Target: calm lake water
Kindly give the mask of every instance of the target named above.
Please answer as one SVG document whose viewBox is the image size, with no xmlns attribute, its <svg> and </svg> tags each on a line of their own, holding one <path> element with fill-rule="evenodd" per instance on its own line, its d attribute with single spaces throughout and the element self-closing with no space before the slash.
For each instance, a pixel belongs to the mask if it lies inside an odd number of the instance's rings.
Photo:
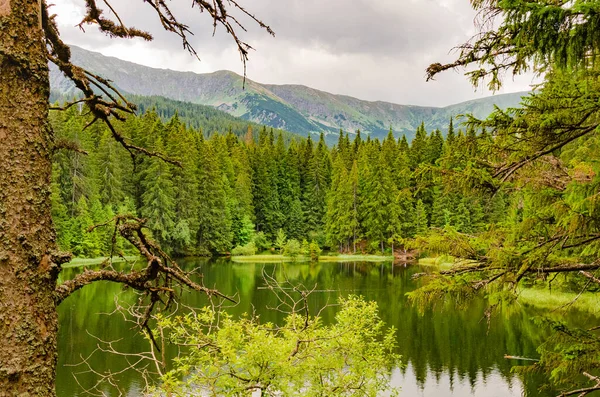
<svg viewBox="0 0 600 397">
<path fill-rule="evenodd" d="M 204 275 L 204 284 L 231 295 L 238 293 L 240 304 L 230 310 L 236 315 L 254 310 L 265 321 L 281 322 L 283 314 L 265 308 L 275 304 L 275 296 L 264 288 L 263 270 L 312 288 L 317 283 L 319 292 L 312 293 L 311 302 L 315 309 L 336 301 L 339 296 L 357 294 L 378 302 L 382 319 L 397 328 L 398 348 L 404 367 L 395 370 L 391 382 L 402 387 L 401 396 L 483 396 L 490 397 L 527 396 L 556 396 L 556 390 L 540 389 L 545 380 L 538 376 L 511 373 L 511 366 L 528 363 L 503 359 L 505 354 L 527 357 L 537 357 L 535 349 L 543 335 L 530 319 L 540 313 L 525 307 L 507 310 L 495 316 L 489 324 L 484 318 L 485 302 L 477 300 L 464 310 L 440 306 L 420 314 L 407 300 L 406 293 L 415 289 L 419 283 L 411 278 L 416 273 L 428 271 L 425 267 L 360 262 L 352 263 L 285 264 L 233 263 L 229 261 L 181 260 L 180 265 L 186 269 L 199 268 Z M 122 289 L 119 285 L 104 282 L 88 286 L 69 297 L 60 307 L 59 362 L 57 374 L 57 392 L 60 397 L 81 396 L 85 388 L 91 388 L 100 378 L 84 365 L 76 365 L 86 358 L 94 371 L 116 373 L 127 366 L 126 358 L 97 351 L 98 340 L 118 341 L 115 345 L 120 352 L 132 353 L 148 351 L 148 344 L 123 319 L 121 313 L 111 314 L 115 307 L 115 294 L 121 303 L 135 299 L 133 292 Z M 143 381 L 137 372 L 127 371 L 117 377 L 121 392 L 128 396 L 140 395 Z M 184 294 L 184 300 L 187 305 L 199 306 L 205 303 L 205 299 L 197 294 Z M 119 392 L 107 383 L 99 387 L 108 396 L 119 396 Z M 331 306 L 322 313 L 325 323 L 333 319 L 336 308 Z M 71 278 L 82 269 L 73 268 L 64 270 L 62 277 Z"/>
</svg>

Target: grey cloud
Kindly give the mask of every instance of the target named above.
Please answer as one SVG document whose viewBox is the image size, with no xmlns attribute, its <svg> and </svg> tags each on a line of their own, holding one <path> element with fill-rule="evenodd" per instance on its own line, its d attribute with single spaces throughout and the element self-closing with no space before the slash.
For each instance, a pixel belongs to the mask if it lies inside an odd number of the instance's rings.
<svg viewBox="0 0 600 397">
<path fill-rule="evenodd" d="M 272 20 L 272 25 L 278 34 L 278 38 L 302 46 L 317 44 L 333 52 L 342 53 L 368 53 L 380 56 L 404 56 L 446 43 L 454 36 L 460 36 L 464 29 L 457 14 L 451 10 L 431 1 L 380 1 L 358 0 L 353 1 L 341 0 L 292 0 L 275 2 L 262 0 L 253 5 L 268 23 Z"/>
<path fill-rule="evenodd" d="M 379 56 L 404 57 L 427 50 L 443 48 L 457 44 L 452 40 L 461 38 L 469 27 L 463 23 L 464 15 L 469 15 L 468 7 L 445 7 L 433 1 L 427 0 L 416 1 L 410 0 L 393 1 L 349 0 L 258 0 L 248 3 L 248 8 L 273 28 L 277 35 L 277 39 L 295 47 L 321 47 L 336 53 L 367 53 Z M 188 1 L 170 2 L 174 13 L 196 33 L 191 41 L 211 52 L 231 46 L 230 38 L 220 30 L 212 37 L 211 20 L 190 7 Z M 122 2 L 115 5 L 121 17 L 126 23 L 151 32 L 155 37 L 155 46 L 175 48 L 181 43 L 176 35 L 164 32 L 153 10 L 141 2 Z M 248 29 L 248 33 L 240 32 L 243 37 L 252 44 L 267 34 L 246 18 L 240 18 Z M 59 2 L 78 4 L 77 0 L 60 0 Z M 65 30 L 66 36 L 73 37 L 74 32 Z M 87 29 L 92 33 L 97 30 L 92 26 Z"/>
<path fill-rule="evenodd" d="M 302 84 L 330 92 L 350 95 L 369 100 L 384 100 L 399 103 L 444 105 L 490 94 L 483 90 L 475 92 L 461 73 L 445 73 L 437 82 L 424 83 L 424 70 L 431 62 L 451 60 L 450 49 L 468 39 L 473 29 L 472 21 L 474 14 L 467 0 L 249 0 L 241 3 L 276 31 L 274 39 L 246 17 L 236 14 L 249 31 L 239 35 L 257 49 L 252 52 L 248 69 L 248 77 L 259 82 L 281 84 Z M 241 73 L 242 67 L 230 37 L 220 28 L 213 38 L 211 20 L 189 7 L 190 1 L 175 0 L 169 2 L 175 14 L 194 31 L 191 41 L 197 49 L 202 59 L 214 69 L 227 69 Z M 164 31 L 151 8 L 137 0 L 114 3 L 124 22 L 153 33 L 155 39 L 151 46 L 159 51 L 178 55 L 160 62 L 160 67 L 182 70 L 200 70 L 196 60 L 180 56 L 182 49 L 180 39 L 175 35 Z M 85 35 L 67 24 L 62 24 L 61 31 L 66 41 L 89 49 L 104 52 L 111 46 L 115 55 L 115 41 L 105 37 L 90 25 Z M 156 66 L 158 57 L 151 51 L 139 51 L 139 40 L 120 43 L 116 55 L 134 62 Z M 83 0 L 53 0 L 61 4 L 78 4 L 82 9 Z M 131 53 L 144 54 L 132 60 Z"/>
</svg>

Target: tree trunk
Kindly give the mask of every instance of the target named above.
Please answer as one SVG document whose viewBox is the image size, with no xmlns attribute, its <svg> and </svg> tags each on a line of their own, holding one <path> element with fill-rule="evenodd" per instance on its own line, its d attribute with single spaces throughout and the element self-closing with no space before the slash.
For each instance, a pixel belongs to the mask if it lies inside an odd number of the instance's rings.
<svg viewBox="0 0 600 397">
<path fill-rule="evenodd" d="M 59 268 L 52 263 L 55 241 L 50 208 L 51 151 L 52 137 L 48 125 L 48 108 L 49 86 L 46 52 L 40 21 L 41 0 L 0 0 L 0 336 L 0 396 L 55 396 L 54 382 L 57 353 L 57 314 L 54 299 L 54 289 Z"/>
</svg>

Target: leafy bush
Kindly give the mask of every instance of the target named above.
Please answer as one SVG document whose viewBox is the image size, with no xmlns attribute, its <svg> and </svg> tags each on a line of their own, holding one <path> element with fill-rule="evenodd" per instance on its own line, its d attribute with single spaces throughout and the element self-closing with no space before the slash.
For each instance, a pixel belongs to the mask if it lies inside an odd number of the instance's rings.
<svg viewBox="0 0 600 397">
<path fill-rule="evenodd" d="M 256 391 L 265 396 L 374 396 L 386 392 L 397 395 L 398 390 L 390 384 L 391 369 L 398 365 L 399 357 L 395 352 L 395 329 L 386 327 L 379 317 L 376 303 L 352 296 L 346 299 L 340 299 L 340 309 L 331 325 L 325 325 L 319 318 L 292 313 L 279 325 L 261 321 L 252 316 L 236 319 L 224 312 L 215 312 L 211 306 L 192 316 L 159 318 L 155 335 L 165 335 L 173 344 L 189 347 L 187 355 L 180 356 L 175 362 L 174 369 L 162 376 L 160 390 L 154 390 L 155 395 L 186 395 L 210 387 L 212 395 L 231 396 L 241 396 Z"/>
<path fill-rule="evenodd" d="M 321 249 L 317 243 L 314 240 L 310 242 L 309 249 L 309 254 L 312 261 L 318 261 L 319 256 L 322 250 Z"/>
<path fill-rule="evenodd" d="M 301 247 L 299 242 L 295 239 L 292 239 L 288 240 L 283 249 L 283 254 L 284 256 L 288 256 L 294 258 L 298 257 L 301 253 Z"/>
<path fill-rule="evenodd" d="M 279 250 L 279 252 L 282 252 L 287 240 L 287 236 L 281 227 L 278 231 L 276 238 L 275 245 Z"/>
<path fill-rule="evenodd" d="M 252 240 L 253 243 L 255 244 L 256 250 L 260 252 L 270 248 L 271 246 L 270 242 L 267 239 L 264 233 L 265 232 L 259 231 L 254 236 Z"/>
<path fill-rule="evenodd" d="M 366 248 L 368 248 L 366 250 L 368 254 L 377 254 L 381 253 L 381 248 L 380 241 L 375 240 L 373 241 L 369 241 Z"/>
<path fill-rule="evenodd" d="M 307 240 L 305 238 L 302 242 L 301 248 L 300 251 L 301 254 L 304 255 L 308 256 L 310 251 L 309 244 Z"/>
<path fill-rule="evenodd" d="M 311 241 L 314 241 L 321 247 L 326 245 L 327 241 L 326 235 L 324 231 L 312 231 L 308 233 L 308 236 Z"/>
<path fill-rule="evenodd" d="M 253 241 L 243 246 L 239 246 L 235 247 L 232 251 L 232 256 L 248 256 L 255 255 L 257 250 L 255 245 Z"/>
</svg>

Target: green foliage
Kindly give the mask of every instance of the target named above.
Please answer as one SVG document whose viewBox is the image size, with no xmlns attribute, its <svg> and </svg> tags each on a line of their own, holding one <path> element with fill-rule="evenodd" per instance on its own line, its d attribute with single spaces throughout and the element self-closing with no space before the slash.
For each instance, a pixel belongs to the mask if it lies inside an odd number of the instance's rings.
<svg viewBox="0 0 600 397">
<path fill-rule="evenodd" d="M 187 128 L 183 112 L 160 112 L 151 110 L 138 117 L 131 116 L 118 127 L 135 143 L 179 162 L 181 167 L 153 157 L 137 156 L 133 163 L 127 152 L 116 147 L 105 127 L 94 124 L 92 137 L 80 133 L 89 118 L 71 107 L 67 113 L 52 115 L 53 128 L 59 138 L 77 142 L 90 154 L 89 159 L 77 153 L 58 152 L 55 158 L 52 193 L 54 220 L 57 225 L 59 244 L 81 256 L 110 253 L 108 236 L 85 236 L 84 232 L 97 221 L 106 222 L 108 215 L 129 212 L 147 218 L 147 225 L 153 236 L 167 251 L 179 255 L 216 255 L 226 253 L 233 247 L 242 247 L 253 241 L 258 251 L 270 249 L 272 244 L 281 251 L 289 238 L 307 242 L 302 247 L 302 255 L 310 256 L 309 242 L 344 253 L 356 253 L 357 249 L 368 247 L 373 252 L 386 252 L 418 234 L 427 234 L 430 217 L 432 227 L 455 226 L 460 232 L 474 232 L 484 229 L 490 221 L 501 223 L 509 197 L 494 202 L 493 215 L 486 207 L 492 198 L 461 197 L 461 193 L 446 176 L 472 164 L 484 146 L 471 141 L 481 139 L 472 133 L 455 137 L 453 142 L 446 142 L 439 132 L 428 133 L 423 124 L 419 127 L 418 138 L 410 144 L 405 138 L 396 143 L 391 130 L 383 141 L 369 138 L 365 142 L 359 133 L 351 143 L 348 134 L 341 134 L 337 147 L 328 148 L 324 138 L 290 141 L 282 134 L 263 128 L 256 133 L 251 127 L 242 140 L 232 132 L 210 135 Z M 78 211 L 77 206 L 83 196 L 88 209 Z M 168 122 L 162 121 L 167 114 L 171 116 Z M 119 247 L 128 247 L 122 240 Z"/>
<path fill-rule="evenodd" d="M 295 239 L 289 239 L 283 248 L 282 252 L 284 256 L 287 256 L 292 258 L 296 258 L 302 254 L 303 254 L 300 243 Z"/>
<path fill-rule="evenodd" d="M 287 241 L 287 237 L 283 229 L 279 229 L 276 236 L 275 245 L 279 250 L 281 253 Z"/>
<path fill-rule="evenodd" d="M 426 234 L 428 230 L 428 222 L 426 209 L 424 204 L 422 200 L 418 200 L 416 205 L 415 212 L 415 225 L 416 233 L 420 235 Z"/>
<path fill-rule="evenodd" d="M 564 279 L 561 288 L 576 286 L 576 298 L 597 292 L 600 282 L 595 275 L 599 268 L 600 214 L 597 197 L 600 185 L 598 147 L 600 128 L 600 70 L 598 66 L 600 36 L 597 1 L 578 0 L 566 2 L 540 1 L 472 1 L 484 21 L 479 26 L 483 28 L 467 45 L 462 46 L 458 61 L 448 65 L 434 64 L 428 70 L 429 78 L 441 71 L 458 66 L 479 65 L 467 73 L 475 84 L 487 77 L 491 88 L 499 88 L 501 72 L 508 70 L 518 74 L 532 67 L 545 73 L 545 82 L 524 100 L 520 109 L 497 110 L 485 120 L 468 117 L 467 132 L 447 141 L 440 165 L 453 170 L 463 186 L 473 191 L 496 191 L 494 198 L 462 193 L 451 216 L 451 227 L 422 241 L 423 245 L 445 247 L 473 260 L 467 267 L 458 267 L 442 275 L 435 275 L 422 291 L 413 293 L 415 301 L 426 302 L 444 292 L 456 292 L 460 283 L 482 291 L 499 281 L 496 291 L 488 296 L 497 303 L 508 301 L 518 285 L 532 285 L 560 273 Z M 541 361 L 531 368 L 548 373 L 553 382 L 580 389 L 578 378 L 583 374 L 595 383 L 600 361 L 598 331 L 569 328 L 559 321 L 541 319 L 540 324 L 552 330 L 551 336 L 540 347 Z M 598 388 L 597 384 L 591 388 L 564 392 L 562 395 L 584 395 Z M 434 206 L 435 221 L 439 224 L 440 203 Z"/>
<path fill-rule="evenodd" d="M 197 243 L 200 248 L 212 253 L 224 252 L 230 249 L 233 238 L 231 212 L 228 198 L 230 189 L 230 183 L 223 169 L 223 157 L 219 155 L 219 143 L 217 138 L 209 141 L 199 140 L 198 145 L 199 158 L 197 164 L 198 185 L 199 189 L 197 196 L 202 198 L 198 204 L 198 218 Z"/>
<path fill-rule="evenodd" d="M 562 386 L 570 385 L 584 373 L 593 374 L 600 368 L 600 338 L 592 331 L 569 327 L 562 322 L 539 317 L 536 320 L 538 326 L 551 330 L 551 335 L 538 349 L 540 360 L 535 369 L 544 371 L 550 374 L 551 380 Z"/>
<path fill-rule="evenodd" d="M 304 238 L 300 247 L 300 253 L 303 255 L 308 256 L 310 252 L 310 247 L 308 241 L 305 239 Z"/>
<path fill-rule="evenodd" d="M 309 254 L 311 261 L 318 261 L 319 257 L 319 256 L 322 251 L 318 244 L 314 240 L 310 242 L 309 249 Z"/>
<path fill-rule="evenodd" d="M 352 296 L 340 301 L 340 309 L 333 324 L 325 325 L 320 318 L 292 313 L 286 318 L 283 327 L 263 322 L 254 317 L 235 319 L 223 312 L 216 312 L 207 307 L 200 314 L 169 319 L 165 318 L 158 320 L 156 335 L 165 335 L 173 343 L 191 347 L 189 354 L 176 359 L 175 368 L 163 377 L 161 389 L 156 391 L 157 395 L 164 393 L 182 395 L 201 388 L 210 396 L 236 396 L 245 395 L 250 391 L 259 391 L 262 396 L 347 396 L 354 395 L 375 396 L 382 392 L 388 391 L 395 395 L 398 391 L 390 387 L 389 380 L 392 368 L 398 364 L 399 357 L 393 353 L 395 342 L 394 329 L 387 329 L 379 318 L 376 304 Z"/>
<path fill-rule="evenodd" d="M 142 187 L 144 188 L 142 196 L 142 205 L 140 209 L 141 215 L 149 220 L 148 226 L 160 243 L 166 246 L 170 242 L 175 225 L 175 195 L 174 186 L 172 182 L 172 175 L 168 164 L 157 158 L 148 159 L 149 165 L 142 174 Z M 153 149 L 159 152 L 164 150 L 162 139 L 158 136 Z"/>
<path fill-rule="evenodd" d="M 256 254 L 257 250 L 256 246 L 255 246 L 254 242 L 250 242 L 242 246 L 237 246 L 231 251 L 231 255 L 234 256 L 251 256 Z"/>
<path fill-rule="evenodd" d="M 255 226 L 248 215 L 244 215 L 240 221 L 239 219 L 239 224 L 236 223 L 234 218 L 232 226 L 234 230 L 234 243 L 246 244 L 252 241 L 254 237 L 255 231 Z"/>
<path fill-rule="evenodd" d="M 598 6 L 596 1 L 578 0 L 567 2 L 541 1 L 493 1 L 477 0 L 472 2 L 473 7 L 478 10 L 481 20 L 479 24 L 483 30 L 468 43 L 464 45 L 456 62 L 446 65 L 432 64 L 427 71 L 430 79 L 441 71 L 454 67 L 472 64 L 479 65 L 467 74 L 475 85 L 487 78 L 490 88 L 497 89 L 501 84 L 502 73 L 510 69 L 514 74 L 522 73 L 533 66 L 538 70 L 547 70 L 553 67 L 569 70 L 584 68 L 594 65 L 600 49 Z M 487 23 L 495 18 L 502 23 L 497 24 Z"/>
<path fill-rule="evenodd" d="M 410 301 L 417 306 L 420 311 L 424 313 L 427 308 L 433 307 L 438 305 L 442 307 L 449 302 L 454 308 L 464 308 L 477 294 L 477 290 L 475 290 L 470 282 L 472 280 L 468 277 L 457 277 L 453 278 L 433 277 L 429 277 L 423 286 L 407 294 Z"/>
<path fill-rule="evenodd" d="M 252 241 L 255 245 L 258 251 L 263 251 L 269 248 L 270 248 L 270 244 L 267 239 L 264 233 L 265 232 L 260 231 L 255 233 L 253 239 L 252 237 Z"/>
</svg>

